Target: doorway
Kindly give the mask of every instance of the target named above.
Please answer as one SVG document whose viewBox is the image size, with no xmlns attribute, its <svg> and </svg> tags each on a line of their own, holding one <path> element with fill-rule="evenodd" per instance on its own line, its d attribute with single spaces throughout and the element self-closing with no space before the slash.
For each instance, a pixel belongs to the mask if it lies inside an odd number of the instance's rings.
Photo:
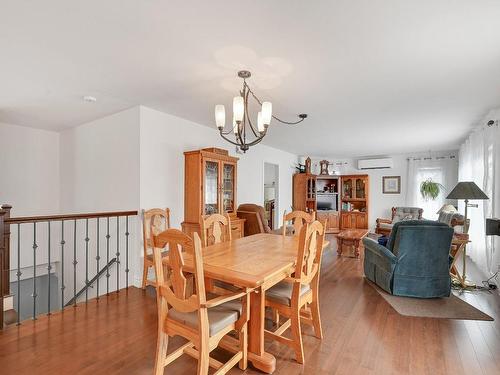
<svg viewBox="0 0 500 375">
<path fill-rule="evenodd" d="M 279 165 L 274 163 L 264 162 L 264 206 L 269 227 L 273 230 L 279 227 L 280 223 L 279 214 Z"/>
</svg>

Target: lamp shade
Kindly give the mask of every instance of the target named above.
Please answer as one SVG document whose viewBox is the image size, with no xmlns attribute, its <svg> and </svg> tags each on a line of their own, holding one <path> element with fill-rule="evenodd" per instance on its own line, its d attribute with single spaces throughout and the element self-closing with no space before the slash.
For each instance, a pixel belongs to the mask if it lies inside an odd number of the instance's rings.
<svg viewBox="0 0 500 375">
<path fill-rule="evenodd" d="M 215 115 L 216 125 L 218 129 L 223 129 L 225 125 L 225 109 L 224 105 L 216 105 L 215 108 Z"/>
<path fill-rule="evenodd" d="M 263 102 L 261 111 L 262 113 L 262 120 L 264 125 L 270 125 L 272 117 L 272 106 L 271 102 Z"/>
<path fill-rule="evenodd" d="M 459 182 L 454 188 L 448 195 L 445 199 L 457 199 L 478 200 L 482 200 L 489 199 L 487 195 L 472 181 L 466 181 L 464 182 Z"/>
<path fill-rule="evenodd" d="M 243 121 L 244 113 L 244 99 L 242 96 L 238 96 L 233 98 L 233 114 L 235 122 L 239 122 Z"/>
</svg>

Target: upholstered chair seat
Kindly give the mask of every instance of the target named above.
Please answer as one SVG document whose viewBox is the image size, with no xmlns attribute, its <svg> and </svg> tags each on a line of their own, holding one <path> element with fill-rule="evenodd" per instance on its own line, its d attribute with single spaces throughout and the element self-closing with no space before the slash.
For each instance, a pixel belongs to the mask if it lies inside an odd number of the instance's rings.
<svg viewBox="0 0 500 375">
<path fill-rule="evenodd" d="M 209 333 L 211 337 L 216 334 L 229 325 L 236 322 L 240 317 L 242 310 L 242 304 L 238 301 L 230 301 L 219 306 L 208 309 Z M 172 308 L 168 312 L 168 319 L 172 319 L 198 330 L 199 317 L 198 319 L 198 311 L 189 312 L 189 313 L 180 312 Z M 217 296 L 209 293 L 207 296 L 214 299 Z"/>
<path fill-rule="evenodd" d="M 418 220 L 422 219 L 423 209 L 416 207 L 392 207 L 391 212 L 391 219 L 387 219 L 381 218 L 376 219 L 376 227 L 375 232 L 379 234 L 385 235 L 389 235 L 391 232 L 395 223 L 402 221 L 414 220 Z"/>
<path fill-rule="evenodd" d="M 291 301 L 293 288 L 293 284 L 288 282 L 281 282 L 266 291 L 266 298 L 285 305 L 287 306 L 291 306 Z M 310 285 L 301 285 L 301 289 L 300 294 L 303 295 L 310 290 Z"/>
</svg>

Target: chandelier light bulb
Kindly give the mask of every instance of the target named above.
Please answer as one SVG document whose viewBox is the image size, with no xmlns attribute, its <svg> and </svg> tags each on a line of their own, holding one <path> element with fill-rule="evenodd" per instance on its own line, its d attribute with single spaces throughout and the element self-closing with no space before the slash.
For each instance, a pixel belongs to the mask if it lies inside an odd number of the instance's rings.
<svg viewBox="0 0 500 375">
<path fill-rule="evenodd" d="M 240 122 L 243 121 L 244 113 L 244 98 L 241 96 L 235 96 L 233 100 L 233 112 L 234 118 L 236 122 Z"/>
<path fill-rule="evenodd" d="M 258 130 L 260 133 L 264 132 L 265 128 L 262 118 L 262 113 L 263 112 L 259 111 L 257 117 L 257 126 Z"/>
<path fill-rule="evenodd" d="M 215 108 L 215 115 L 216 125 L 219 130 L 221 130 L 224 128 L 225 124 L 225 109 L 224 105 L 216 105 Z"/>
<path fill-rule="evenodd" d="M 264 125 L 269 125 L 271 121 L 272 117 L 272 103 L 270 102 L 263 102 L 261 112 L 262 110 L 262 120 Z"/>
</svg>

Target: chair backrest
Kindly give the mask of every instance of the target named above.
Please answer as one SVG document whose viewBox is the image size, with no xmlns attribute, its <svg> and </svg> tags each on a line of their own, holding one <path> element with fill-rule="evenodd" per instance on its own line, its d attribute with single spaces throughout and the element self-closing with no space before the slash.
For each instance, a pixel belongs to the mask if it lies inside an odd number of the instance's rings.
<svg viewBox="0 0 500 375">
<path fill-rule="evenodd" d="M 301 284 L 309 284 L 313 278 L 317 275 L 320 269 L 324 243 L 325 230 L 324 229 L 326 224 L 316 220 L 303 226 L 302 227 L 299 234 L 297 262 L 295 272 L 295 278 L 301 281 Z"/>
<path fill-rule="evenodd" d="M 144 256 L 148 255 L 150 249 L 152 252 L 153 246 L 151 233 L 155 234 L 155 235 L 167 229 L 170 229 L 170 209 L 153 208 L 148 210 L 142 210 L 143 232 Z"/>
<path fill-rule="evenodd" d="M 391 218 L 394 223 L 399 221 L 408 220 L 419 220 L 422 218 L 423 210 L 422 208 L 414 207 L 392 207 L 392 216 Z"/>
<path fill-rule="evenodd" d="M 169 305 L 179 312 L 190 312 L 199 309 L 200 305 L 205 304 L 206 298 L 201 250 L 201 240 L 196 232 L 192 238 L 177 229 L 168 229 L 152 237 L 154 248 L 154 265 L 156 273 L 158 306 L 165 310 L 165 316 Z M 186 256 L 192 259 L 193 269 L 188 271 L 194 275 L 195 295 L 189 286 L 188 279 L 186 278 L 185 261 Z M 169 250 L 169 261 L 167 266 L 162 261 L 162 250 L 167 247 Z M 165 276 L 164 267 L 167 268 L 168 281 Z"/>
<path fill-rule="evenodd" d="M 411 220 L 409 221 L 402 221 L 395 224 L 388 242 L 387 247 L 394 255 L 398 257 L 398 273 L 424 276 L 437 275 L 447 275 L 449 264 L 449 253 L 453 236 L 453 229 L 444 223 L 440 223 L 436 221 L 422 220 Z"/>
<path fill-rule="evenodd" d="M 306 224 L 311 223 L 315 220 L 315 211 L 310 214 L 306 212 L 297 210 L 289 213 L 284 212 L 283 219 L 282 233 L 285 237 L 287 230 L 286 232 L 287 226 L 287 222 L 292 222 L 294 230 L 294 236 L 299 236 L 302 226 Z"/>
<path fill-rule="evenodd" d="M 249 235 L 257 233 L 271 233 L 272 231 L 267 222 L 266 217 L 265 211 L 264 207 L 260 206 L 256 204 L 241 204 L 238 208 L 238 216 L 246 219 L 245 224 L 245 234 Z M 250 216 L 249 213 L 255 214 Z M 247 230 L 247 226 L 249 230 Z"/>
<path fill-rule="evenodd" d="M 213 215 L 205 215 L 201 216 L 201 220 L 200 224 L 203 244 L 204 247 L 212 245 L 217 243 L 226 242 L 231 240 L 231 224 L 229 215 L 211 214 Z"/>
</svg>

